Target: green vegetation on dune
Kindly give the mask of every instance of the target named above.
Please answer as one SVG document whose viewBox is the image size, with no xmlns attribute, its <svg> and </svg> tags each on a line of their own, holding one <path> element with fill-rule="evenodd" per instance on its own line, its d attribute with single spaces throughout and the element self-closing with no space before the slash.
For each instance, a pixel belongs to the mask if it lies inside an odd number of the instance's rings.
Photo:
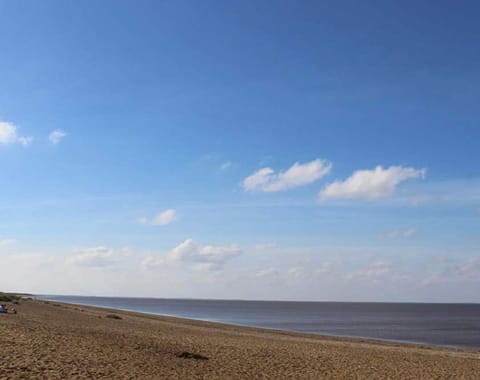
<svg viewBox="0 0 480 380">
<path fill-rule="evenodd" d="M 18 301 L 22 298 L 20 295 L 11 293 L 6 293 L 0 292 L 0 302 L 11 302 Z"/>
</svg>

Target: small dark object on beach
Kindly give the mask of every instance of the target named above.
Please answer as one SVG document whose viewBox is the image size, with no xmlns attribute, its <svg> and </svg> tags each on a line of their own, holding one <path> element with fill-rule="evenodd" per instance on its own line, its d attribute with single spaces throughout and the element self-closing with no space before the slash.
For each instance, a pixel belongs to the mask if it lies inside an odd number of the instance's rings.
<svg viewBox="0 0 480 380">
<path fill-rule="evenodd" d="M 16 300 L 12 301 L 13 304 L 17 305 L 20 303 Z"/>
<path fill-rule="evenodd" d="M 112 319 L 120 320 L 123 318 L 115 314 L 109 314 L 104 317 Z"/>
<path fill-rule="evenodd" d="M 187 359 L 204 360 L 208 360 L 208 357 L 198 354 L 187 352 L 176 353 L 176 357 L 181 358 Z"/>
</svg>

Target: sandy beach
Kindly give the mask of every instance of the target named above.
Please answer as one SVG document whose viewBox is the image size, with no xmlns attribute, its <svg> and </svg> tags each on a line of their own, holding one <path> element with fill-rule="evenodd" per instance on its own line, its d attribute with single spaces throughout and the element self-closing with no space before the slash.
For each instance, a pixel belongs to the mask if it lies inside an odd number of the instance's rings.
<svg viewBox="0 0 480 380">
<path fill-rule="evenodd" d="M 48 378 L 56 379 L 75 378 L 144 379 L 349 379 L 478 379 L 480 375 L 480 351 L 430 347 L 353 339 L 336 338 L 258 329 L 182 319 L 33 300 L 22 300 L 16 307 L 18 314 L 0 314 L 0 379 Z"/>
</svg>

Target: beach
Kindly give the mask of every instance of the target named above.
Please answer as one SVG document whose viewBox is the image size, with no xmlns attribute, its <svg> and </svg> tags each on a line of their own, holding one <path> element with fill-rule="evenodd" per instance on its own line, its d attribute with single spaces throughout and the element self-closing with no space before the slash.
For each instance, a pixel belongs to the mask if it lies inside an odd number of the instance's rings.
<svg viewBox="0 0 480 380">
<path fill-rule="evenodd" d="M 478 379 L 480 371 L 480 350 L 454 349 L 356 339 L 339 338 L 235 326 L 208 322 L 36 300 L 22 300 L 15 306 L 17 314 L 0 314 L 0 379 L 50 378 L 54 379 L 75 378 L 142 379 L 296 379 Z"/>
</svg>

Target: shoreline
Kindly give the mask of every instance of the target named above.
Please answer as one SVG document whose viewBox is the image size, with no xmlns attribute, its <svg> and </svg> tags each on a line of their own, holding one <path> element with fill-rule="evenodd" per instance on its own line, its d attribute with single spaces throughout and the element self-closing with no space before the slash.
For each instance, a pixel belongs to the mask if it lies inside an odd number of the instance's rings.
<svg viewBox="0 0 480 380">
<path fill-rule="evenodd" d="M 162 317 L 168 317 L 196 321 L 201 321 L 235 327 L 245 327 L 277 332 L 287 332 L 297 334 L 310 335 L 328 338 L 338 338 L 350 340 L 370 341 L 374 342 L 412 345 L 421 347 L 444 348 L 456 350 L 467 350 L 480 352 L 480 347 L 473 347 L 458 345 L 436 344 L 427 342 L 417 341 L 382 338 L 378 338 L 366 336 L 352 335 L 342 335 L 325 332 L 310 332 L 285 329 L 273 328 L 262 326 L 228 322 L 198 318 L 184 317 L 180 315 L 168 314 L 163 314 L 145 311 L 117 308 L 79 303 L 73 303 L 46 298 L 49 296 L 37 296 L 42 298 L 34 298 L 40 301 L 45 301 L 79 306 L 96 308 L 113 311 L 122 311 Z M 303 301 L 280 301 L 283 302 L 305 302 Z M 126 298 L 124 297 L 107 297 L 110 298 Z M 272 302 L 270 301 L 254 301 L 257 302 Z M 105 298 L 101 296 L 92 298 Z M 235 300 L 225 300 L 228 301 L 237 301 Z"/>
<path fill-rule="evenodd" d="M 52 378 L 79 377 L 136 378 L 279 378 L 314 378 L 405 379 L 440 378 L 475 379 L 480 371 L 480 352 L 472 349 L 441 347 L 353 338 L 347 338 L 234 325 L 176 317 L 43 300 L 23 300 L 16 306 L 18 315 L 3 315 L 0 319 L 0 333 L 4 342 L 0 347 L 0 373 L 10 379 L 40 376 Z M 176 355 L 188 353 L 207 359 L 201 360 Z"/>
<path fill-rule="evenodd" d="M 304 337 L 319 338 L 323 340 L 327 339 L 331 339 L 349 342 L 353 342 L 377 344 L 390 344 L 396 347 L 398 346 L 415 347 L 427 349 L 440 349 L 478 353 L 480 354 L 480 348 L 473 348 L 461 346 L 455 346 L 439 345 L 417 342 L 355 336 L 339 335 L 324 333 L 304 332 L 292 330 L 270 328 L 266 327 L 231 323 L 197 318 L 189 318 L 175 315 L 151 313 L 134 310 L 111 308 L 107 307 L 73 303 L 52 301 L 47 299 L 39 301 L 60 304 L 66 306 L 72 306 L 95 309 L 108 312 L 117 313 L 129 313 L 140 317 L 145 316 L 158 317 L 161 319 L 171 319 L 186 322 L 197 322 L 211 324 L 218 327 L 229 328 L 253 329 L 256 332 L 268 332 L 280 334 L 285 334 Z"/>
<path fill-rule="evenodd" d="M 22 296 L 33 297 L 69 297 L 92 298 L 135 299 L 167 300 L 208 301 L 256 302 L 262 303 L 263 302 L 273 302 L 296 303 L 325 303 L 340 304 L 344 303 L 351 304 L 411 304 L 420 305 L 424 304 L 433 305 L 480 305 L 480 302 L 434 302 L 412 301 L 324 301 L 309 300 L 269 299 L 254 299 L 232 298 L 210 298 L 170 297 L 154 297 L 132 296 L 121 296 L 99 295 L 60 294 L 36 294 L 12 292 L 11 291 L 6 293 Z"/>
<path fill-rule="evenodd" d="M 457 350 L 467 350 L 480 351 L 480 346 L 476 347 L 461 345 L 437 344 L 426 342 L 410 340 L 380 338 L 357 335 L 346 335 L 324 332 L 304 331 L 284 329 L 250 324 L 252 325 L 231 322 L 227 322 L 219 320 L 185 317 L 173 314 L 163 314 L 152 312 L 129 309 L 113 308 L 106 306 L 102 306 L 85 303 L 80 303 L 61 301 L 57 301 L 52 294 L 53 299 L 49 299 L 47 295 L 40 295 L 35 299 L 74 305 L 93 307 L 104 309 L 123 311 L 165 317 L 179 318 L 196 321 L 201 321 L 221 324 L 229 326 L 242 327 L 249 327 L 271 331 L 288 332 L 302 334 L 306 334 L 323 337 L 328 337 L 377 342 L 382 342 L 398 344 L 403 344 L 428 347 L 445 348 Z M 90 296 L 86 298 L 136 298 L 134 297 L 116 297 Z M 278 301 L 281 302 L 315 302 L 313 301 Z M 255 302 L 272 302 L 270 301 L 252 301 Z M 223 300 L 226 301 L 238 301 L 236 300 Z M 411 302 L 406 302 L 406 304 L 411 304 Z M 461 305 L 471 305 L 463 303 Z M 139 300 L 143 297 L 137 297 Z"/>
</svg>

